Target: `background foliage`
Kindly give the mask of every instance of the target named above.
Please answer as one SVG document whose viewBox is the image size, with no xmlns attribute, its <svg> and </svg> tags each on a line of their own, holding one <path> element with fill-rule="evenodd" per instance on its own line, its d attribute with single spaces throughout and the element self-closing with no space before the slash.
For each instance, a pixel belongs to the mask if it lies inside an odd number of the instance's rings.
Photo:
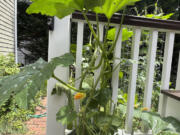
<svg viewBox="0 0 180 135">
<path fill-rule="evenodd" d="M 22 1 L 18 1 L 18 15 L 17 13 L 18 19 L 18 48 L 20 52 L 24 55 L 25 55 L 25 64 L 33 63 L 41 57 L 42 58 L 45 60 L 47 60 L 48 48 L 48 24 L 47 26 L 48 17 L 46 16 L 42 16 L 37 14 L 32 15 L 28 15 L 25 11 L 29 5 L 29 1 L 28 3 L 27 0 L 20 0 Z"/>
<path fill-rule="evenodd" d="M 26 133 L 27 129 L 25 123 L 30 117 L 29 116 L 30 114 L 34 114 L 35 108 L 38 105 L 40 105 L 40 101 L 41 97 L 46 95 L 46 94 L 45 90 L 43 90 L 39 92 L 38 93 L 36 96 L 34 101 L 32 102 L 31 103 L 31 107 L 30 105 L 29 109 L 24 109 L 18 106 L 17 104 L 16 97 L 15 99 L 13 92 L 11 95 L 7 100 L 1 107 L 0 112 L 0 133 L 1 135 L 14 134 L 21 134 Z M 14 57 L 15 56 L 11 54 L 7 56 L 1 55 L 0 56 L 0 80 L 3 77 L 11 75 L 15 75 L 15 74 L 19 73 L 20 70 L 19 65 L 15 64 Z"/>
<path fill-rule="evenodd" d="M 149 0 L 150 1 L 144 0 L 146 1 L 139 2 L 136 8 L 128 8 L 128 14 L 132 14 L 150 17 L 158 19 L 168 18 L 168 17 L 164 15 L 164 14 L 173 12 L 175 14 L 170 18 L 175 19 L 179 19 L 179 11 L 175 8 L 178 4 L 177 3 L 179 2 L 173 0 L 169 1 L 169 0 L 165 2 L 160 0 L 158 2 L 158 7 L 160 7 L 162 7 L 157 9 L 159 10 L 155 10 L 157 7 L 153 5 L 155 1 Z M 141 44 L 140 59 L 139 68 L 140 66 L 138 77 L 137 94 L 136 103 L 142 105 L 143 93 L 144 89 L 144 85 L 146 73 L 145 74 L 146 68 L 145 69 L 146 61 L 146 57 L 148 45 L 147 40 L 148 42 L 148 34 L 150 34 L 146 31 L 143 31 L 143 37 Z M 158 101 L 158 97 L 160 90 L 160 85 L 162 65 L 163 48 L 164 50 L 163 43 L 164 37 L 165 37 L 163 33 L 161 33 L 161 36 L 162 40 L 158 42 L 158 48 L 159 52 L 158 53 L 158 58 L 156 64 L 156 71 L 155 84 L 154 88 L 155 90 L 153 94 L 153 110 L 156 111 L 157 109 Z M 177 60 L 179 52 L 179 46 L 177 46 L 179 42 L 177 37 L 176 42 L 174 54 L 172 74 L 172 82 L 174 82 L 177 68 Z M 120 97 L 120 101 L 121 103 L 123 99 L 123 103 L 125 104 L 127 100 L 127 85 L 124 85 L 119 91 L 119 92 L 122 96 Z M 128 69 L 120 72 L 121 83 L 122 82 L 126 82 L 123 84 L 128 84 Z M 122 69 L 126 69 L 126 68 L 131 62 L 128 55 L 124 54 L 125 55 L 124 62 L 122 59 Z M 131 47 L 130 48 L 131 45 L 129 41 L 124 42 L 124 52 L 129 52 Z M 102 13 L 106 13 L 106 16 L 110 18 L 111 14 L 108 13 L 110 12 L 102 11 L 98 10 L 100 9 L 95 9 L 99 11 L 98 12 Z M 167 4 L 168 6 L 171 2 L 171 5 L 174 5 L 173 9 L 168 7 Z M 82 7 L 79 5 L 78 9 L 82 10 Z M 158 14 L 162 14 L 159 18 Z M 68 13 L 72 11 L 71 9 Z M 40 51 L 42 50 L 36 50 L 38 51 L 36 52 Z M 141 11 L 143 12 L 138 12 Z M 62 17 L 64 16 L 59 16 Z"/>
</svg>

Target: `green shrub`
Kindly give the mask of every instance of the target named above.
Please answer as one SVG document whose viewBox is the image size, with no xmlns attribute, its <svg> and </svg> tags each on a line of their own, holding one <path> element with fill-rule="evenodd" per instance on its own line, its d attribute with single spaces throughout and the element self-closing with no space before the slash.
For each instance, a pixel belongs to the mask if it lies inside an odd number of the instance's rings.
<svg viewBox="0 0 180 135">
<path fill-rule="evenodd" d="M 2 55 L 0 55 L 0 77 L 14 74 L 19 72 L 21 70 L 19 69 L 17 64 L 15 64 L 14 57 L 14 55 L 12 54 L 10 54 L 6 56 Z"/>
<path fill-rule="evenodd" d="M 0 110 L 0 135 L 15 134 L 22 134 L 26 132 L 27 130 L 27 126 L 26 128 L 25 121 L 27 121 L 29 119 L 29 115 L 34 113 L 35 109 L 36 106 L 40 104 L 40 98 L 41 96 L 45 96 L 45 91 L 40 91 L 36 96 L 29 109 L 28 110 L 20 108 L 17 104 L 15 98 L 13 94 L 11 96 L 8 100 L 8 101 L 4 103 Z M 0 77 L 6 76 L 18 73 L 20 70 L 19 65 L 15 63 L 13 54 L 10 54 L 6 56 L 2 55 L 0 57 Z"/>
</svg>

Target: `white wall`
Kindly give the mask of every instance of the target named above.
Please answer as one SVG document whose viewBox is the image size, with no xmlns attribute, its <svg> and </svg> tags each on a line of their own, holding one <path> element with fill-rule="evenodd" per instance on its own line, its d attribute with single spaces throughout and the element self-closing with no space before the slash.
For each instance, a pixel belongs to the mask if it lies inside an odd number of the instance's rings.
<svg viewBox="0 0 180 135">
<path fill-rule="evenodd" d="M 180 101 L 176 100 L 172 98 L 168 97 L 167 104 L 166 112 L 166 116 L 172 116 L 178 119 L 179 121 L 180 119 Z"/>
<path fill-rule="evenodd" d="M 10 52 L 10 53 L 14 53 L 15 51 L 15 4 L 16 6 L 15 2 L 17 1 L 13 0 L 14 1 L 8 0 L 0 0 L 0 54 L 6 54 Z"/>
</svg>

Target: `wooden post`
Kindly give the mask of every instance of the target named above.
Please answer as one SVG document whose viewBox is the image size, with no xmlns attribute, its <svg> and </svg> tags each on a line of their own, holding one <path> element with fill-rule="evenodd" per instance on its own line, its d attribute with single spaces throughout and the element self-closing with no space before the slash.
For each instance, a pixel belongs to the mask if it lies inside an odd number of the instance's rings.
<svg viewBox="0 0 180 135">
<path fill-rule="evenodd" d="M 76 79 L 75 83 L 75 87 L 78 89 L 79 89 L 81 78 L 80 79 L 81 75 L 82 57 L 83 43 L 83 39 L 84 23 L 80 21 L 78 23 L 77 34 L 77 38 L 76 53 L 76 68 L 75 79 Z M 79 100 L 75 100 L 74 102 L 75 104 L 75 108 L 78 113 L 79 110 L 80 102 Z"/>
<path fill-rule="evenodd" d="M 61 20 L 55 17 L 54 31 L 50 31 L 49 34 L 49 51 L 48 58 L 50 62 L 51 58 L 57 57 L 69 52 L 70 48 L 70 16 L 68 16 Z M 47 130 L 46 134 L 49 135 L 64 135 L 65 133 L 65 126 L 61 125 L 60 123 L 56 122 L 56 114 L 62 106 L 66 105 L 66 99 L 65 95 L 59 96 L 55 95 L 51 95 L 52 90 L 54 87 L 57 81 L 53 80 L 55 79 L 51 79 L 48 81 L 47 92 L 48 101 L 47 106 Z M 69 74 L 69 70 L 68 66 L 67 68 L 58 67 L 55 71 L 56 76 L 63 80 L 67 82 L 68 80 Z"/>
<path fill-rule="evenodd" d="M 173 32 L 167 32 L 166 35 L 165 49 L 164 54 L 163 67 L 161 85 L 161 90 L 168 90 L 169 88 L 170 76 L 171 70 L 172 60 L 174 45 L 175 33 Z M 166 114 L 167 97 L 167 96 L 160 94 L 159 107 L 159 113 L 163 116 L 167 115 Z"/>
<path fill-rule="evenodd" d="M 81 71 L 82 57 L 83 43 L 83 37 L 84 23 L 79 21 L 78 23 L 77 38 L 76 54 L 76 69 L 75 80 L 76 78 L 75 84 L 75 86 L 78 90 L 79 88 L 80 83 L 81 77 L 80 79 L 81 75 Z"/>
<path fill-rule="evenodd" d="M 152 96 L 153 84 L 154 75 L 155 61 L 156 55 L 157 45 L 158 35 L 158 31 L 153 31 L 155 30 L 151 31 L 150 36 L 149 46 L 148 50 L 147 61 L 146 80 L 145 89 L 144 98 L 144 102 L 143 106 L 148 108 L 149 110 L 151 107 L 151 100 Z"/>
<path fill-rule="evenodd" d="M 133 39 L 132 44 L 133 42 L 132 49 L 132 56 L 131 56 L 134 61 L 135 61 L 132 65 L 130 73 L 130 79 L 128 93 L 127 111 L 125 126 L 125 129 L 126 133 L 130 134 L 132 133 L 132 129 L 133 123 L 132 125 L 133 120 L 134 106 L 135 96 L 136 88 L 136 84 L 138 68 L 139 49 L 140 42 L 141 36 L 141 29 L 139 28 L 135 28 L 135 33 L 134 31 Z"/>
<path fill-rule="evenodd" d="M 121 54 L 122 40 L 122 29 L 121 29 L 118 39 L 116 46 L 114 50 L 114 60 L 113 67 L 114 71 L 112 75 L 112 80 L 111 84 L 112 88 L 112 98 L 113 104 L 111 110 L 115 109 L 114 108 L 114 105 L 118 104 L 117 103 L 118 91 L 119 79 L 120 63 Z M 119 26 L 117 26 L 116 29 L 116 35 L 117 35 L 119 28 Z"/>
<path fill-rule="evenodd" d="M 178 69 L 177 75 L 176 86 L 176 90 L 180 90 L 180 54 L 179 52 L 179 56 Z"/>
<path fill-rule="evenodd" d="M 99 24 L 100 40 L 100 42 L 103 42 L 104 32 L 104 24 Z M 95 74 L 94 78 L 95 77 L 94 81 L 95 83 L 98 78 L 100 74 L 101 70 L 101 66 L 96 70 L 95 69 Z M 101 59 L 101 55 L 99 53 L 99 51 L 97 55 L 99 55 L 95 63 L 96 67 L 98 65 Z M 96 89 L 97 87 L 97 89 L 100 88 L 100 82 L 98 82 Z"/>
</svg>

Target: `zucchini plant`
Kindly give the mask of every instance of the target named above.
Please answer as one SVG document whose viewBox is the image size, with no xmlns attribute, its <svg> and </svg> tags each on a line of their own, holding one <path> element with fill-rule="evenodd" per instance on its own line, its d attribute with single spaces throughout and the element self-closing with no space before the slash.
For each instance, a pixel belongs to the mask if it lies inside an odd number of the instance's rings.
<svg viewBox="0 0 180 135">
<path fill-rule="evenodd" d="M 74 63 L 74 59 L 73 55 L 69 53 L 59 57 L 54 58 L 50 62 L 46 62 L 41 59 L 35 63 L 30 65 L 23 68 L 20 73 L 2 78 L 0 78 L 0 92 L 2 93 L 0 96 L 0 107 L 10 97 L 13 92 L 18 98 L 18 103 L 21 107 L 26 108 L 28 107 L 30 102 L 41 88 L 45 86 L 45 82 L 51 77 L 57 80 L 59 84 L 52 92 L 52 94 L 58 94 L 65 93 L 68 98 L 68 106 L 61 107 L 57 115 L 57 121 L 58 121 L 71 127 L 74 125 L 76 135 L 108 135 L 112 134 L 116 131 L 120 124 L 119 117 L 115 107 L 112 110 L 112 104 L 114 104 L 112 100 L 112 93 L 110 83 L 114 70 L 112 67 L 112 60 L 113 54 L 120 32 L 124 18 L 124 14 L 122 16 L 122 17 L 116 37 L 109 44 L 108 36 L 108 32 L 110 28 L 110 21 L 114 13 L 123 10 L 123 14 L 124 13 L 127 6 L 135 4 L 138 0 L 31 0 L 32 3 L 27 10 L 27 13 L 31 14 L 34 13 L 40 13 L 44 15 L 52 16 L 56 16 L 61 19 L 62 18 L 73 13 L 75 11 L 80 11 L 83 15 L 90 29 L 94 39 L 90 46 L 93 51 L 92 56 L 88 61 L 88 66 L 83 68 L 83 72 L 80 78 L 80 84 L 79 88 L 75 88 L 74 86 L 59 79 L 54 73 L 55 68 L 58 66 L 68 67 Z M 105 38 L 103 42 L 100 41 L 99 25 L 98 14 L 104 14 L 107 18 Z M 86 15 L 88 11 L 93 11 L 96 15 L 97 33 L 93 28 Z M 101 65 L 101 70 L 97 80 L 90 84 L 86 82 L 88 75 L 94 73 L 94 71 L 100 67 Z M 74 100 L 80 100 L 80 106 L 79 111 L 76 111 L 74 105 Z M 96 66 L 95 62 L 98 57 L 97 53 L 101 55 L 101 59 Z M 98 84 L 100 84 L 100 88 L 96 88 Z"/>
</svg>

